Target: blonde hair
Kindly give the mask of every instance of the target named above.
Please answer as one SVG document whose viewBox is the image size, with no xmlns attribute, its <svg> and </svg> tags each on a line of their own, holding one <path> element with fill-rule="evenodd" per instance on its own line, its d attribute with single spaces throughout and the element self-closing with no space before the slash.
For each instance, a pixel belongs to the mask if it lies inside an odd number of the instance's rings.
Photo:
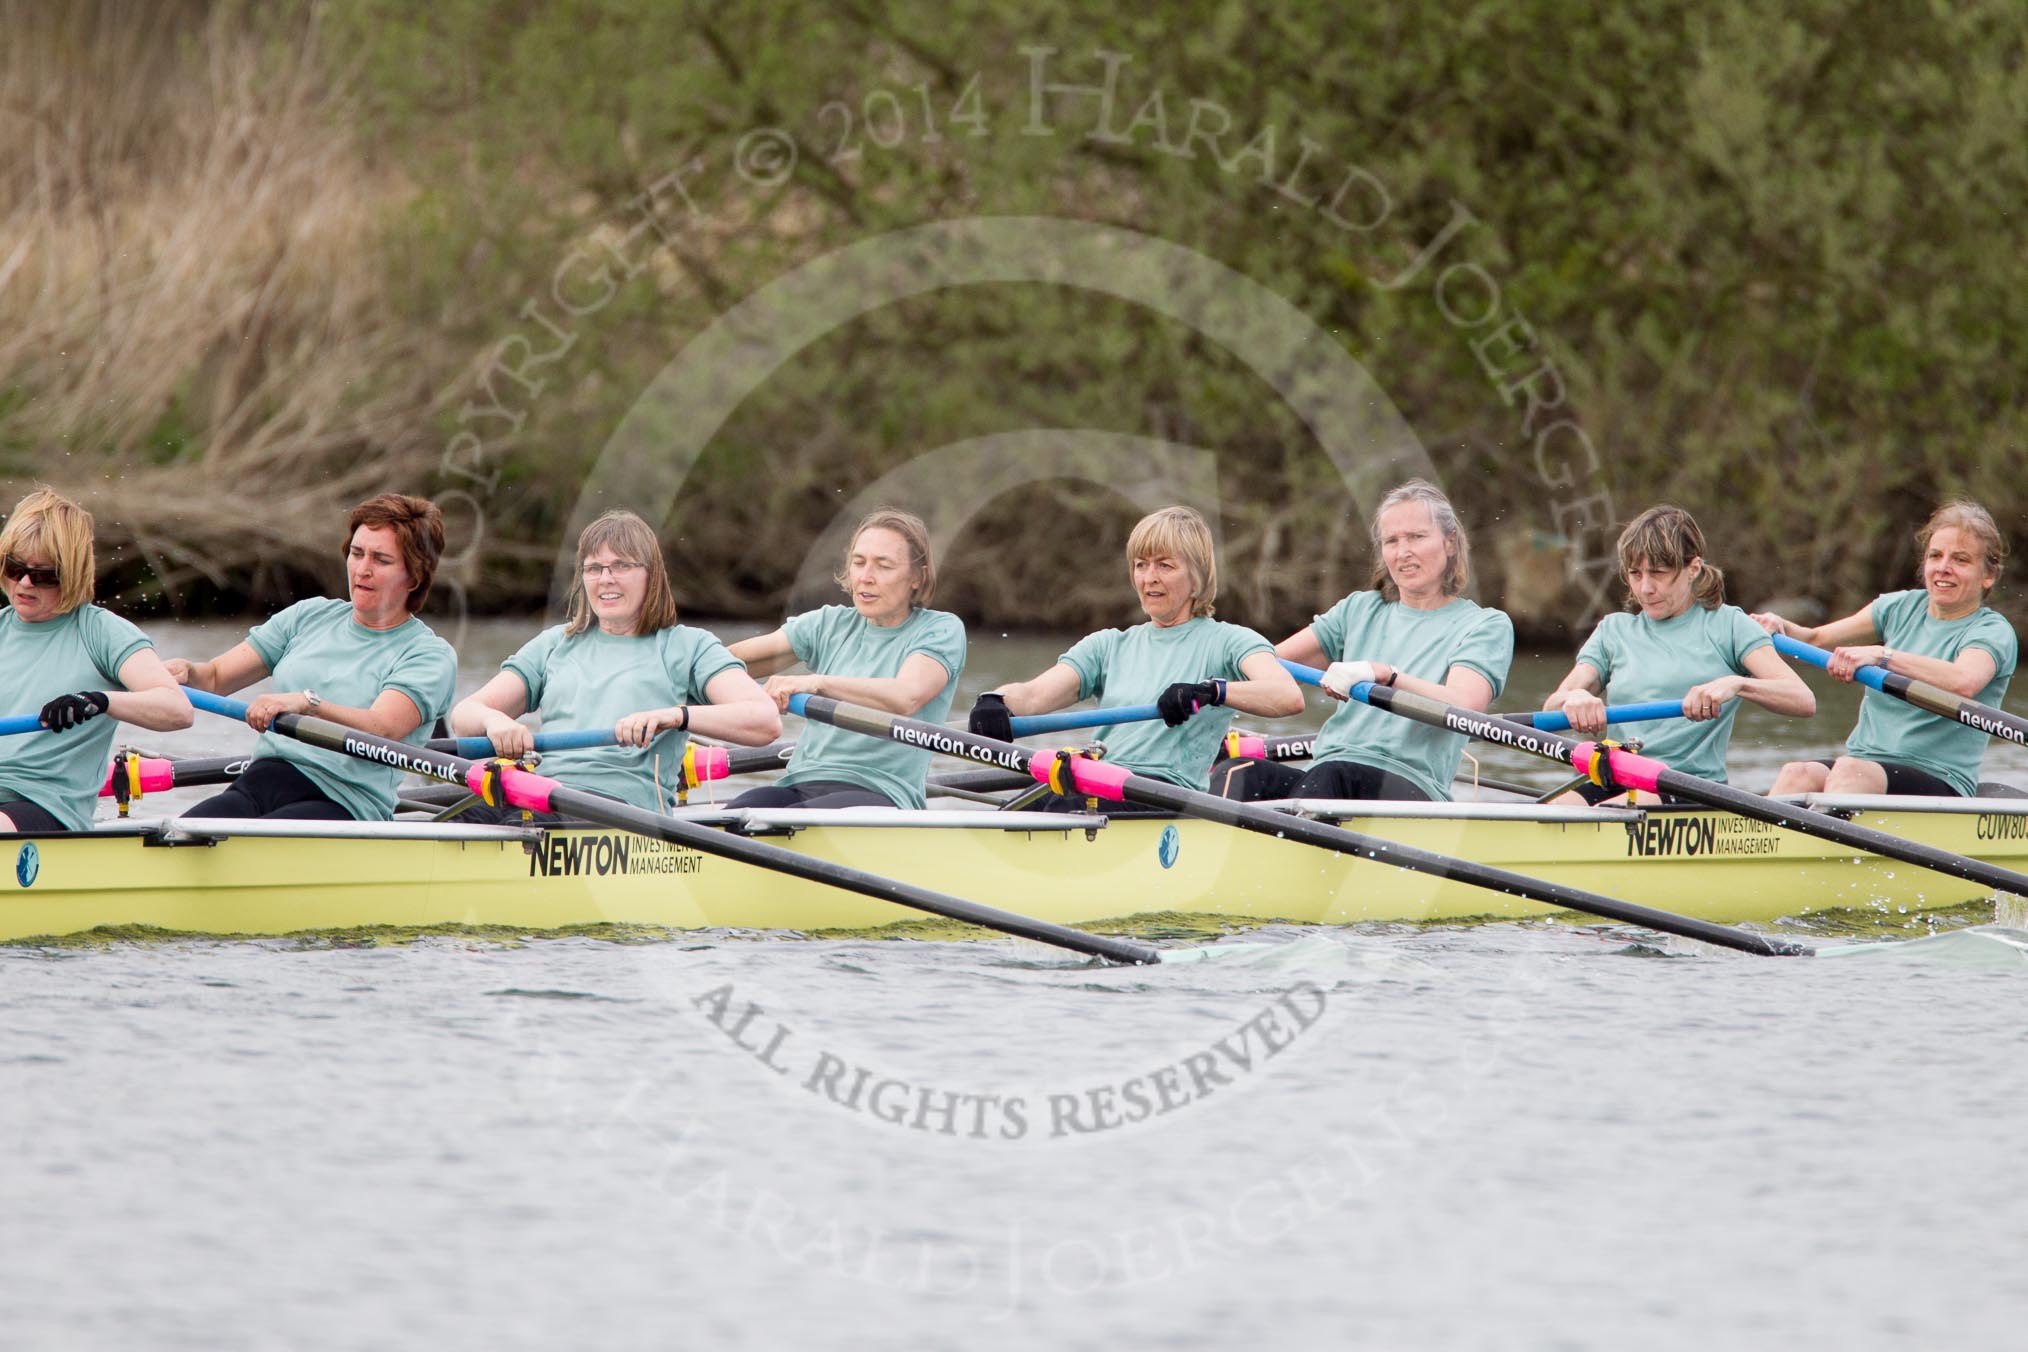
<svg viewBox="0 0 2028 1352">
<path fill-rule="evenodd" d="M 1381 523 L 1382 517 L 1395 507 L 1413 502 L 1422 504 L 1445 542 L 1447 558 L 1441 581 L 1441 593 L 1447 597 L 1460 595 L 1469 583 L 1469 544 L 1456 510 L 1443 492 L 1427 480 L 1415 478 L 1397 487 L 1384 497 L 1372 516 L 1370 529 L 1374 560 L 1368 588 L 1380 590 L 1385 601 L 1398 603 L 1401 594 L 1385 564 Z"/>
<path fill-rule="evenodd" d="M 635 623 L 634 636 L 646 636 L 675 625 L 678 615 L 659 540 L 647 523 L 631 510 L 612 510 L 603 514 L 585 527 L 578 538 L 576 571 L 572 583 L 570 611 L 565 633 L 568 638 L 584 633 L 596 623 L 582 571 L 586 560 L 601 549 L 608 549 L 622 561 L 643 565 L 646 571 L 646 587 L 642 606 Z"/>
<path fill-rule="evenodd" d="M 834 577 L 834 582 L 849 594 L 851 587 L 849 572 L 851 556 L 861 536 L 871 529 L 885 529 L 895 532 L 905 541 L 910 557 L 910 566 L 917 575 L 917 582 L 911 593 L 911 609 L 927 606 L 934 594 L 938 582 L 928 528 L 920 517 L 901 509 L 883 506 L 875 509 L 859 521 L 848 540 L 845 555 L 845 565 Z"/>
<path fill-rule="evenodd" d="M 1640 563 L 1666 572 L 1685 569 L 1693 558 L 1704 562 L 1692 585 L 1692 600 L 1707 609 L 1715 609 L 1725 602 L 1723 572 L 1705 559 L 1706 543 L 1700 527 L 1688 511 L 1665 503 L 1642 512 L 1625 527 L 1617 542 L 1618 566 L 1623 579 Z M 1628 610 L 1640 609 L 1630 589 L 1626 603 Z"/>
<path fill-rule="evenodd" d="M 0 534 L 0 556 L 34 553 L 48 558 L 59 574 L 57 613 L 64 614 L 92 601 L 95 588 L 95 524 L 90 511 L 45 487 L 29 493 L 16 504 Z"/>
<path fill-rule="evenodd" d="M 1204 518 L 1193 509 L 1173 505 L 1148 514 L 1136 524 L 1126 544 L 1126 558 L 1130 564 L 1143 559 L 1171 556 L 1184 564 L 1192 579 L 1192 617 L 1211 617 L 1218 588 L 1217 560 L 1211 532 Z"/>
<path fill-rule="evenodd" d="M 1935 510 L 1917 533 L 1917 581 L 1923 581 L 1923 562 L 1931 539 L 1937 530 L 1952 527 L 1969 532 L 1984 546 L 1986 568 L 1989 576 L 1984 589 L 1989 592 L 1997 582 L 2010 551 L 2009 544 L 1986 508 L 1969 500 L 1955 499 L 1944 503 Z"/>
</svg>

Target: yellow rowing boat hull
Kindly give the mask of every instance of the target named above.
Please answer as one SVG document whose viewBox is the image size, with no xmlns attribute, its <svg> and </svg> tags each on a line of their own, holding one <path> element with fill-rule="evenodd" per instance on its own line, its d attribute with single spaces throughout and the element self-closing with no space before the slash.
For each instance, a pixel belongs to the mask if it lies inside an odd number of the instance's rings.
<svg viewBox="0 0 2028 1352">
<path fill-rule="evenodd" d="M 537 931 L 604 923 L 682 928 L 865 929 L 916 916 L 886 902 L 626 833 L 600 829 L 546 831 L 391 824 L 166 823 L 160 829 L 0 841 L 0 942 L 134 925 L 205 934 L 258 935 L 367 927 L 500 926 Z M 1082 924 L 1164 911 L 1329 925 L 1543 916 L 1536 902 L 1198 820 L 1122 819 L 1103 824 L 1034 814 L 780 814 L 751 814 L 747 825 L 774 825 L 768 841 L 803 854 L 1059 923 Z M 1831 910 L 1910 912 L 1954 906 L 1991 895 L 1989 889 L 1720 812 L 1676 809 L 1640 813 L 1462 807 L 1345 818 L 1348 829 L 1714 922 L 1761 922 Z M 2006 802 L 1947 811 L 1864 806 L 1849 815 L 1872 828 L 2028 871 L 2028 803 Z"/>
</svg>

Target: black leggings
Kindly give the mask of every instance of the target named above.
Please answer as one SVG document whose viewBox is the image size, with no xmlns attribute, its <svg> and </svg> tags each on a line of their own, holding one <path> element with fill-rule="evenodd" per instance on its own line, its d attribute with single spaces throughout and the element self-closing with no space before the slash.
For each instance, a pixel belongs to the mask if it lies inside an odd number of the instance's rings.
<svg viewBox="0 0 2028 1352">
<path fill-rule="evenodd" d="M 0 800 L 0 814 L 11 820 L 15 831 L 24 833 L 65 832 L 70 829 L 52 814 L 32 801 L 17 798 Z"/>
<path fill-rule="evenodd" d="M 277 757 L 256 757 L 224 791 L 197 805 L 184 815 L 197 818 L 253 818 L 303 820 L 354 820 L 352 814 L 325 794 L 297 767 Z"/>
<path fill-rule="evenodd" d="M 1885 793 L 1891 795 L 1959 797 L 1965 796 L 1947 781 L 1924 770 L 1901 763 L 1876 761 L 1886 775 Z M 1817 763 L 1830 767 L 1834 766 L 1835 760 L 1819 759 Z"/>
<path fill-rule="evenodd" d="M 1290 798 L 1341 800 L 1395 800 L 1428 801 L 1426 793 L 1401 776 L 1359 762 L 1339 760 L 1316 763 L 1309 768 L 1249 758 L 1236 758 L 1217 762 L 1212 771 L 1212 790 L 1221 796 L 1245 802 Z"/>
<path fill-rule="evenodd" d="M 730 808 L 782 808 L 801 807 L 825 809 L 858 806 L 895 807 L 895 803 L 884 795 L 863 786 L 844 781 L 811 780 L 788 785 L 767 785 L 748 790 L 725 805 Z"/>
</svg>

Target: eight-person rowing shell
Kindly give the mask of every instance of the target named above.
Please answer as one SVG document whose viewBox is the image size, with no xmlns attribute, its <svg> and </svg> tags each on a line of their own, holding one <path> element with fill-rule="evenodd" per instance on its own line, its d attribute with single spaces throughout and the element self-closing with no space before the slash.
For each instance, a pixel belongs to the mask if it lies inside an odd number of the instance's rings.
<svg viewBox="0 0 2028 1352">
<path fill-rule="evenodd" d="M 230 694 L 271 675 L 282 690 L 261 695 L 247 705 L 246 723 L 262 734 L 252 760 L 230 787 L 191 809 L 190 816 L 314 820 L 388 820 L 394 815 L 401 772 L 394 767 L 319 748 L 268 731 L 278 714 L 311 715 L 361 732 L 420 745 L 451 704 L 456 685 L 456 653 L 415 614 L 430 592 L 445 542 L 441 513 L 431 501 L 389 492 L 357 505 L 348 516 L 344 554 L 349 599 L 313 598 L 297 602 L 248 632 L 246 640 L 210 661 L 169 660 L 167 669 L 181 683 L 216 695 Z"/>
<path fill-rule="evenodd" d="M 2008 553 L 2007 541 L 1985 508 L 1969 501 L 1951 501 L 1936 509 L 1917 534 L 1920 589 L 1885 593 L 1852 615 L 1810 629 L 1768 612 L 1752 616 L 1769 632 L 1834 649 L 1827 668 L 1834 677 L 1850 683 L 1860 667 L 1874 665 L 1995 707 L 2003 700 L 2018 660 L 2017 636 L 2005 618 L 1985 603 L 1998 580 Z M 1844 753 L 1835 760 L 1785 763 L 1772 792 L 1976 796 L 1986 734 L 1868 689 Z"/>
<path fill-rule="evenodd" d="M 1254 630 L 1212 618 L 1219 581 L 1213 539 L 1203 516 L 1187 507 L 1166 507 L 1145 517 L 1133 528 L 1126 549 L 1130 578 L 1148 622 L 1130 628 L 1101 630 L 1077 642 L 1047 670 L 1029 680 L 1004 685 L 979 697 L 968 720 L 972 733 L 1011 741 L 1013 716 L 1046 713 L 1085 699 L 1096 699 L 1102 709 L 1154 703 L 1161 720 L 1118 725 L 1103 735 L 1107 761 L 1137 773 L 1202 791 L 1207 788 L 1213 758 L 1237 710 L 1268 719 L 1302 712 L 1303 695 L 1266 640 Z M 1084 806 L 1085 799 L 1056 795 L 1045 807 Z"/>
<path fill-rule="evenodd" d="M 207 662 L 159 661 L 138 629 L 91 604 L 93 523 L 81 507 L 44 490 L 18 503 L 0 534 L 9 612 L 0 618 L 0 670 L 16 669 L 0 754 L 0 830 L 86 828 L 115 718 L 167 731 L 190 719 L 176 681 L 222 695 L 271 675 L 282 688 L 247 705 L 246 721 L 263 735 L 249 769 L 192 815 L 388 819 L 395 808 L 396 769 L 269 734 L 277 715 L 313 715 L 371 735 L 418 744 L 451 701 L 457 658 L 418 616 L 445 545 L 441 515 L 425 500 L 387 493 L 354 508 L 346 527 L 347 598 L 300 601 L 251 630 L 245 642 Z M 1234 797 L 1446 799 L 1466 740 L 1457 732 L 1364 703 L 1362 683 L 1391 687 L 1461 711 L 1485 711 L 1504 687 L 1514 651 L 1511 621 L 1466 599 L 1470 547 L 1452 504 L 1420 479 L 1390 492 L 1373 515 L 1374 579 L 1272 649 L 1256 631 L 1211 618 L 1219 577 L 1209 525 L 1185 507 L 1155 511 L 1136 525 L 1125 552 L 1146 623 L 1087 636 L 1038 676 L 981 695 L 968 720 L 973 732 L 1009 740 L 1017 718 L 1093 698 L 1113 714 L 1104 753 L 1127 770 L 1202 790 L 1235 710 L 1270 719 L 1301 711 L 1301 695 L 1278 659 L 1322 666 L 1325 690 L 1347 703 L 1327 721 L 1308 771 L 1241 759 L 1218 768 L 1219 790 Z M 1855 614 L 1813 629 L 1728 606 L 1696 520 L 1678 507 L 1654 507 L 1628 524 L 1617 547 L 1631 612 L 1602 620 L 1546 706 L 1588 736 L 1606 729 L 1606 700 L 1680 702 L 1684 718 L 1627 725 L 1652 758 L 1696 779 L 1724 782 L 1726 749 L 1741 700 L 1801 718 L 1815 701 L 1766 636 L 1836 646 L 1830 656 L 1791 646 L 1848 682 L 1868 665 L 1885 669 L 1893 699 L 1870 693 L 1842 758 L 1785 765 L 1774 792 L 1975 794 L 1986 737 L 1978 720 L 1953 721 L 1945 702 L 1998 706 L 2014 672 L 2018 644 L 2007 621 L 1985 604 L 2006 559 L 2007 541 L 1984 508 L 1956 501 L 1937 510 L 1919 534 L 1922 590 L 1886 593 Z M 915 515 L 883 508 L 858 524 L 838 578 L 853 604 L 820 608 L 728 649 L 706 632 L 677 624 L 672 590 L 654 532 L 633 513 L 609 512 L 580 535 L 571 620 L 534 638 L 454 714 L 459 733 L 484 733 L 503 757 L 526 756 L 535 742 L 518 718 L 533 707 L 549 731 L 609 731 L 615 745 L 549 753 L 552 773 L 635 807 L 664 808 L 677 793 L 690 731 L 757 746 L 774 738 L 790 699 L 806 693 L 934 720 L 946 718 L 966 659 L 963 623 L 928 606 L 937 581 L 927 529 Z M 738 806 L 922 806 L 930 752 L 838 729 L 812 723 L 787 775 L 734 801 Z M 1577 796 L 1598 803 L 1612 790 L 1590 785 Z"/>
<path fill-rule="evenodd" d="M 191 707 L 148 639 L 134 624 L 92 603 L 95 581 L 94 519 L 83 507 L 45 488 L 18 501 L 0 534 L 0 565 L 9 606 L 0 623 L 0 716 L 34 715 L 49 734 L 11 737 L 0 757 L 0 831 L 49 832 L 88 830 L 118 719 L 157 731 L 179 730 L 192 724 Z"/>
<path fill-rule="evenodd" d="M 764 745 L 780 734 L 780 716 L 739 660 L 710 633 L 680 623 L 660 543 L 646 521 L 628 510 L 607 511 L 580 532 L 567 623 L 546 628 L 506 659 L 499 674 L 453 709 L 450 721 L 454 735 L 486 735 L 498 755 L 518 759 L 533 752 L 535 733 L 518 719 L 533 708 L 546 733 L 612 730 L 616 744 L 545 752 L 542 771 L 566 783 L 643 808 L 666 810 L 681 789 L 685 747 L 692 731 L 746 745 Z M 523 811 L 500 804 L 475 804 L 459 815 L 469 822 L 521 822 Z M 557 813 L 531 813 L 536 820 L 557 820 Z"/>
<path fill-rule="evenodd" d="M 1250 800 L 1277 798 L 1448 800 L 1468 737 L 1404 720 L 1345 697 L 1354 684 L 1370 681 L 1422 694 L 1475 711 L 1484 711 L 1505 685 L 1515 649 L 1512 621 L 1503 611 L 1479 606 L 1462 595 L 1469 580 L 1469 542 L 1448 497 L 1427 481 L 1413 479 L 1385 495 L 1370 524 L 1376 562 L 1368 590 L 1353 592 L 1275 647 L 1278 658 L 1326 669 L 1323 687 L 1343 704 L 1325 724 L 1308 770 L 1242 758 L 1219 763 L 1218 776 L 1223 795 Z"/>
<path fill-rule="evenodd" d="M 1663 504 L 1641 513 L 1620 533 L 1616 554 L 1632 612 L 1604 616 L 1578 654 L 1574 665 L 1542 707 L 1563 711 L 1575 732 L 1597 737 L 1606 730 L 1606 695 L 1617 704 L 1682 699 L 1683 718 L 1622 724 L 1615 736 L 1641 742 L 1644 753 L 1686 773 L 1727 783 L 1726 756 L 1740 699 L 1793 718 L 1813 716 L 1816 705 L 1811 689 L 1775 650 L 1766 633 L 1738 607 L 1725 604 L 1723 573 L 1705 559 L 1705 537 L 1693 517 L 1681 508 Z M 1556 801 L 1598 803 L 1628 791 L 1586 782 Z M 1656 794 L 1640 791 L 1638 801 L 1658 802 Z"/>
<path fill-rule="evenodd" d="M 936 588 L 936 571 L 927 526 L 913 514 L 883 506 L 866 515 L 853 532 L 837 582 L 852 601 L 849 606 L 830 605 L 796 615 L 774 631 L 735 643 L 731 651 L 765 679 L 765 691 L 780 710 L 797 694 L 818 695 L 939 722 L 946 718 L 966 659 L 966 630 L 957 616 L 928 607 Z M 805 728 L 788 769 L 774 784 L 750 790 L 733 800 L 732 807 L 925 807 L 930 751 L 874 740 L 814 722 Z M 806 674 L 784 674 L 799 661 L 809 667 Z"/>
</svg>

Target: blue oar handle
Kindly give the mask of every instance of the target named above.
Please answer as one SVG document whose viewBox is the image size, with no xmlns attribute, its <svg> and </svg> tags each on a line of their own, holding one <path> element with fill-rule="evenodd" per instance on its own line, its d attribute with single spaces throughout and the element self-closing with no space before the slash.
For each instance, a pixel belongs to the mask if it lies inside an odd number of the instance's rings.
<svg viewBox="0 0 2028 1352">
<path fill-rule="evenodd" d="M 615 745 L 615 729 L 587 729 L 568 732 L 537 732 L 534 738 L 534 749 L 539 753 Z M 491 740 L 483 735 L 451 738 L 433 739 L 426 744 L 429 749 L 449 752 L 467 758 L 488 758 L 496 755 Z"/>
<path fill-rule="evenodd" d="M 192 687 L 184 687 L 184 692 L 193 708 L 207 712 L 243 721 L 249 707 L 245 702 L 214 694 Z"/>
<path fill-rule="evenodd" d="M 1096 709 L 1070 710 L 1058 713 L 1013 717 L 1009 720 L 1016 737 L 1066 730 L 1106 726 L 1129 722 L 1157 719 L 1161 716 L 1156 706 L 1149 704 Z"/>
<path fill-rule="evenodd" d="M 615 734 L 611 729 L 555 733 L 537 733 L 534 747 L 539 751 L 553 751 L 615 744 Z M 185 686 L 185 693 L 194 708 L 244 721 L 248 707 L 246 703 Z M 427 745 L 429 749 L 450 752 L 466 758 L 484 758 L 494 755 L 490 740 L 484 737 L 463 737 L 432 740 Z"/>
<path fill-rule="evenodd" d="M 1683 702 L 1664 700 L 1606 707 L 1607 724 L 1640 722 L 1684 716 Z M 1543 731 L 1567 731 L 1571 727 L 1567 715 L 1560 711 L 1528 713 L 1502 713 L 1495 716 L 1515 722 L 1522 722 Z M 1298 681 L 1319 686 L 1324 673 L 1316 669 L 1282 658 L 1282 664 Z M 1363 702 L 1371 683 L 1361 682 L 1354 686 L 1351 698 Z"/>
<path fill-rule="evenodd" d="M 1051 714 L 1012 717 L 1010 721 L 1015 737 L 1081 728 L 1107 726 L 1121 723 L 1160 718 L 1157 706 L 1151 704 L 1099 709 L 1072 710 Z M 798 716 L 805 716 L 806 694 L 791 695 L 787 711 Z"/>
<path fill-rule="evenodd" d="M 1773 635 L 1773 643 L 1777 651 L 1785 656 L 1797 659 L 1827 670 L 1832 653 L 1825 649 L 1806 643 L 1783 634 Z M 1853 676 L 1859 682 L 1877 690 L 1882 690 L 1886 674 L 1886 669 L 1876 664 L 1858 667 Z"/>
<path fill-rule="evenodd" d="M 1662 700 L 1624 705 L 1608 705 L 1605 712 L 1607 724 L 1618 724 L 1651 721 L 1685 716 L 1682 700 Z M 1571 725 L 1567 715 L 1560 710 L 1498 715 L 1513 721 L 1524 722 L 1539 730 L 1554 731 L 1568 731 Z"/>
<path fill-rule="evenodd" d="M 40 721 L 39 715 L 24 715 L 0 720 L 0 736 L 21 734 L 46 730 Z"/>
</svg>

